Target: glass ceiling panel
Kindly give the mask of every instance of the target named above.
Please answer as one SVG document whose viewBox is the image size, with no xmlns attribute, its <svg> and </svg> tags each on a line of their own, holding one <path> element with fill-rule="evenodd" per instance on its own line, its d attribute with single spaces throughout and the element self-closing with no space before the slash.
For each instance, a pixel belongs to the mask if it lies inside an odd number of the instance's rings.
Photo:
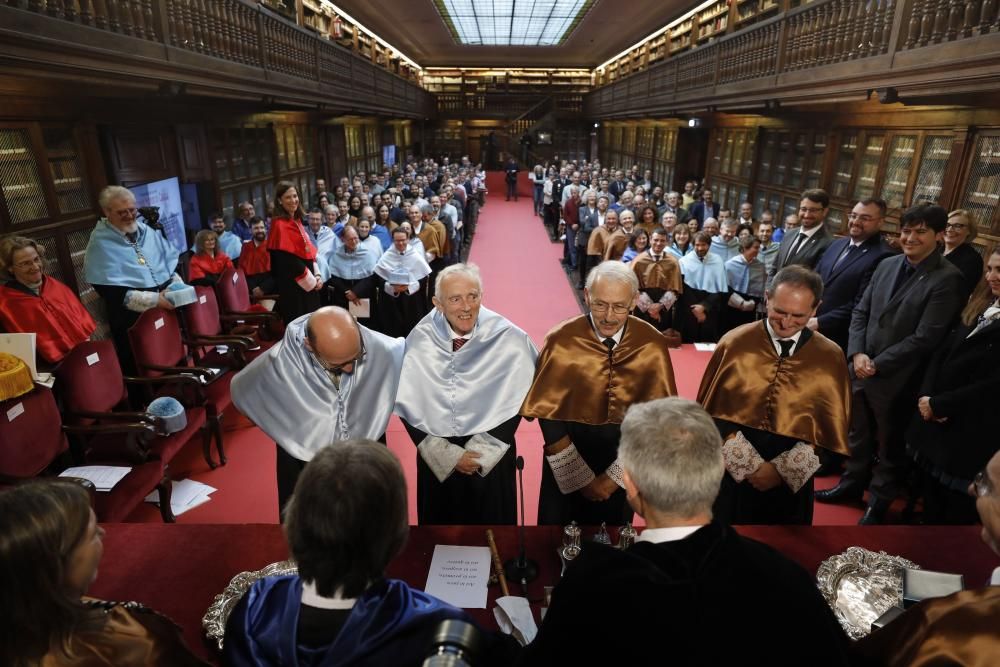
<svg viewBox="0 0 1000 667">
<path fill-rule="evenodd" d="M 591 6 L 595 0 L 434 0 L 438 10 L 457 42 L 472 45 L 510 45 L 551 46 L 561 44 Z"/>
</svg>

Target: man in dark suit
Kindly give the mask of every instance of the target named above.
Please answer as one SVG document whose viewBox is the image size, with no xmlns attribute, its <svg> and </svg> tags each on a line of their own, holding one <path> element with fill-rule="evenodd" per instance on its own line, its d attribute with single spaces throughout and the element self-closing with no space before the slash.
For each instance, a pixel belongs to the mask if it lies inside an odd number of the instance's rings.
<svg viewBox="0 0 1000 667">
<path fill-rule="evenodd" d="M 553 591 L 552 601 L 535 640 L 525 648 L 521 665 L 588 664 L 653 664 L 653 654 L 688 656 L 679 663 L 713 665 L 748 664 L 847 665 L 849 643 L 809 573 L 770 547 L 740 535 L 725 524 L 713 519 L 712 509 L 724 472 L 722 441 L 710 416 L 692 400 L 668 398 L 630 406 L 622 424 L 617 464 L 630 506 L 645 518 L 646 527 L 633 545 L 626 550 L 589 542 L 571 563 Z M 635 636 L 646 641 L 608 642 L 591 638 Z M 612 614 L 604 613 L 620 605 L 623 594 L 628 596 L 627 610 Z M 719 628 L 726 628 L 726 641 L 719 641 Z M 777 631 L 782 641 L 766 641 Z M 650 640 L 667 650 L 656 652 Z"/>
<path fill-rule="evenodd" d="M 836 343 L 846 352 L 852 311 L 864 292 L 878 263 L 895 252 L 881 237 L 880 230 L 886 210 L 886 203 L 880 199 L 867 199 L 857 203 L 848 217 L 848 236 L 833 241 L 816 266 L 824 285 L 824 295 L 816 317 L 810 319 L 808 327 L 814 331 L 819 331 Z"/>
<path fill-rule="evenodd" d="M 627 183 L 621 170 L 617 170 L 615 173 L 615 178 L 609 183 L 609 190 L 616 200 L 620 199 L 621 195 L 627 188 Z"/>
<path fill-rule="evenodd" d="M 941 242 L 947 219 L 946 210 L 936 205 L 922 204 L 906 210 L 900 220 L 900 240 L 904 254 L 886 259 L 879 264 L 852 315 L 848 347 L 848 358 L 852 379 L 852 412 L 849 445 L 851 456 L 841 480 L 823 501 L 860 500 L 866 487 L 872 492 L 868 507 L 859 524 L 882 524 L 889 506 L 898 493 L 905 461 L 903 432 L 916 400 L 916 384 L 921 369 L 945 336 L 959 309 L 962 274 L 942 257 L 937 244 Z M 878 461 L 872 468 L 872 460 L 877 452 Z"/>
<path fill-rule="evenodd" d="M 700 201 L 689 207 L 690 216 L 698 220 L 699 230 L 706 218 L 714 218 L 718 219 L 720 209 L 719 204 L 713 202 L 713 195 L 711 189 L 706 187 L 702 192 Z"/>
<path fill-rule="evenodd" d="M 771 278 L 784 267 L 791 265 L 800 265 L 813 270 L 833 240 L 824 222 L 829 210 L 829 195 L 822 189 L 811 189 L 803 192 L 799 209 L 799 227 L 791 233 L 786 233 L 781 242 L 777 257 L 771 268 Z"/>
</svg>

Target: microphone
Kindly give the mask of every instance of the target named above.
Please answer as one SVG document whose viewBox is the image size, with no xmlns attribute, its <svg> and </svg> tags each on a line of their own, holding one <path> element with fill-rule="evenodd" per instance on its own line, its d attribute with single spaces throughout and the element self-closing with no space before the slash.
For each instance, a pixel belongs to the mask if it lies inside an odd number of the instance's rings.
<svg viewBox="0 0 1000 667">
<path fill-rule="evenodd" d="M 504 565 L 504 570 L 509 580 L 518 581 L 522 584 L 524 594 L 527 598 L 527 583 L 537 578 L 538 572 L 538 566 L 536 562 L 526 557 L 524 498 L 523 481 L 524 458 L 517 455 L 515 465 L 518 472 L 520 496 L 520 504 L 521 518 L 519 536 L 519 558 L 508 560 Z"/>
</svg>

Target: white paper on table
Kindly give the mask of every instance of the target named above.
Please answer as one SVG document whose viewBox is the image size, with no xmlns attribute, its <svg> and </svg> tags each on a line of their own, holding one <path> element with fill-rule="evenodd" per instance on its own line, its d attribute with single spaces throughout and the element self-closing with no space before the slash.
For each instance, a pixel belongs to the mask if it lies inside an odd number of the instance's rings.
<svg viewBox="0 0 1000 667">
<path fill-rule="evenodd" d="M 97 491 L 109 491 L 131 471 L 131 467 L 93 465 L 95 466 L 84 466 L 68 468 L 59 474 L 60 477 L 77 477 L 86 479 L 92 482 L 95 486 Z"/>
<path fill-rule="evenodd" d="M 460 608 L 486 609 L 487 589 L 490 570 L 491 556 L 489 547 L 480 547 L 436 545 L 432 558 L 425 591 L 429 594 Z"/>
<path fill-rule="evenodd" d="M 537 627 L 531 611 L 529 602 L 525 597 L 511 596 L 503 596 L 496 600 L 497 605 L 494 609 L 494 615 L 500 628 L 504 633 L 512 635 L 521 645 L 525 646 L 533 641 L 537 633 Z"/>
<path fill-rule="evenodd" d="M 716 343 L 694 343 L 696 351 L 707 352 L 714 352 L 716 348 Z"/>
<path fill-rule="evenodd" d="M 171 510 L 174 515 L 178 516 L 211 500 L 210 494 L 218 489 L 196 481 L 187 479 L 172 482 L 171 500 Z M 159 496 L 158 491 L 153 491 L 146 497 L 144 501 L 159 505 Z"/>
<path fill-rule="evenodd" d="M 367 298 L 357 300 L 357 302 L 349 302 L 348 307 L 349 311 L 355 318 L 362 319 L 370 318 L 371 314 L 371 300 Z"/>
</svg>

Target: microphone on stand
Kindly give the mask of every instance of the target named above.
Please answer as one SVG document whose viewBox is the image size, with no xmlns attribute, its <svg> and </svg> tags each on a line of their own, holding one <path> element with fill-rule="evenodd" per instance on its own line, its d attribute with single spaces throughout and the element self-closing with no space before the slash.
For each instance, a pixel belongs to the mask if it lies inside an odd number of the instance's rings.
<svg viewBox="0 0 1000 667">
<path fill-rule="evenodd" d="M 520 582 L 524 590 L 525 597 L 527 597 L 526 584 L 538 577 L 538 566 L 536 562 L 526 557 L 524 498 L 523 479 L 524 460 L 522 456 L 517 456 L 515 464 L 518 472 L 520 496 L 520 502 L 521 518 L 519 536 L 519 558 L 508 560 L 503 566 L 508 579 Z"/>
</svg>

